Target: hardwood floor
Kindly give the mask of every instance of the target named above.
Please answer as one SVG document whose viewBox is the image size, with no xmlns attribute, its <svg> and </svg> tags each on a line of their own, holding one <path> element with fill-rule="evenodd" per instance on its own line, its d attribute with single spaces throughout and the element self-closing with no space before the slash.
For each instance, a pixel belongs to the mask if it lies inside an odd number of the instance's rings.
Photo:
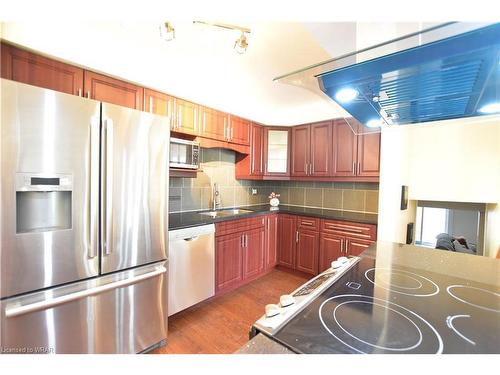
<svg viewBox="0 0 500 375">
<path fill-rule="evenodd" d="M 291 292 L 308 279 L 304 276 L 275 269 L 270 273 L 246 285 L 224 295 L 204 302 L 169 317 L 169 328 L 166 346 L 150 352 L 156 354 L 229 354 L 235 352 L 248 341 L 248 336 L 251 325 L 264 313 L 264 305 L 271 303 L 278 303 L 280 295 Z"/>
</svg>

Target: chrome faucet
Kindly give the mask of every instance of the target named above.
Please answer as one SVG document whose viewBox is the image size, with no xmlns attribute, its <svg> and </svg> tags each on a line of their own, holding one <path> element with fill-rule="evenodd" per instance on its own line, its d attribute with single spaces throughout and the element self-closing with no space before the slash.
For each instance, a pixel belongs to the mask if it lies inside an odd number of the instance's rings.
<svg viewBox="0 0 500 375">
<path fill-rule="evenodd" d="M 217 183 L 214 183 L 213 190 L 212 202 L 213 204 L 212 206 L 213 210 L 219 209 L 221 204 L 220 200 L 220 196 L 219 187 Z"/>
</svg>

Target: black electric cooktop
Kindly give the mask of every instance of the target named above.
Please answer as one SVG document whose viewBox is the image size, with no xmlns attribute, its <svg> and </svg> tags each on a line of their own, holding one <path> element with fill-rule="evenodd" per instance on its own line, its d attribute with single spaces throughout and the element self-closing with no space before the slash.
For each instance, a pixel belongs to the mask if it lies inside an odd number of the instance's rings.
<svg viewBox="0 0 500 375">
<path fill-rule="evenodd" d="M 429 267 L 413 267 L 390 262 L 376 261 L 375 257 L 362 257 L 360 261 L 336 282 L 316 298 L 297 315 L 273 335 L 274 339 L 298 353 L 400 353 L 404 354 L 417 353 L 500 353 L 500 287 L 428 270 Z M 433 270 L 439 270 L 439 265 L 434 265 Z"/>
</svg>

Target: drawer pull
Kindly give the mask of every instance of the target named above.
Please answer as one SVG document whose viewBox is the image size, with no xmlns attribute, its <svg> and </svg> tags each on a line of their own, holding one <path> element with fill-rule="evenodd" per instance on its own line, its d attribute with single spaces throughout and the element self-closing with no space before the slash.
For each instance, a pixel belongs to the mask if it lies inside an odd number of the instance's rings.
<svg viewBox="0 0 500 375">
<path fill-rule="evenodd" d="M 355 233 L 347 231 L 339 230 L 335 230 L 336 233 L 344 234 L 352 236 L 361 237 L 370 239 L 371 237 L 371 235 L 367 234 Z"/>
<path fill-rule="evenodd" d="M 326 223 L 326 226 L 336 227 L 353 230 L 364 231 L 370 230 L 370 228 L 366 227 L 353 226 L 349 225 L 345 225 L 334 223 Z"/>
<path fill-rule="evenodd" d="M 354 242 L 350 242 L 351 245 L 355 245 L 361 247 L 367 248 L 371 245 L 362 244 Z"/>
<path fill-rule="evenodd" d="M 327 229 L 338 230 L 344 231 L 348 231 L 357 233 L 361 233 L 365 232 L 362 230 L 358 230 L 349 228 L 339 227 L 332 225 L 328 226 L 327 225 Z"/>
<path fill-rule="evenodd" d="M 301 225 L 303 225 L 314 226 L 314 222 L 308 221 L 301 221 Z"/>
</svg>

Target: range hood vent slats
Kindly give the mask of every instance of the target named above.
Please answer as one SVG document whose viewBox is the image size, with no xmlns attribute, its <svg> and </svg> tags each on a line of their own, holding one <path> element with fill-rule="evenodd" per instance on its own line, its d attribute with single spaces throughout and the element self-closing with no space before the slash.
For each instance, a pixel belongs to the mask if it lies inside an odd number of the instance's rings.
<svg viewBox="0 0 500 375">
<path fill-rule="evenodd" d="M 357 98 L 349 102 L 337 103 L 363 124 L 381 117 L 380 113 L 386 113 L 389 118 L 383 118 L 389 123 L 398 125 L 482 115 L 478 109 L 487 104 L 500 101 L 500 22 L 491 25 L 411 48 L 316 75 L 320 88 L 333 99 L 338 91 L 347 87 L 355 88 L 360 94 Z"/>
</svg>

